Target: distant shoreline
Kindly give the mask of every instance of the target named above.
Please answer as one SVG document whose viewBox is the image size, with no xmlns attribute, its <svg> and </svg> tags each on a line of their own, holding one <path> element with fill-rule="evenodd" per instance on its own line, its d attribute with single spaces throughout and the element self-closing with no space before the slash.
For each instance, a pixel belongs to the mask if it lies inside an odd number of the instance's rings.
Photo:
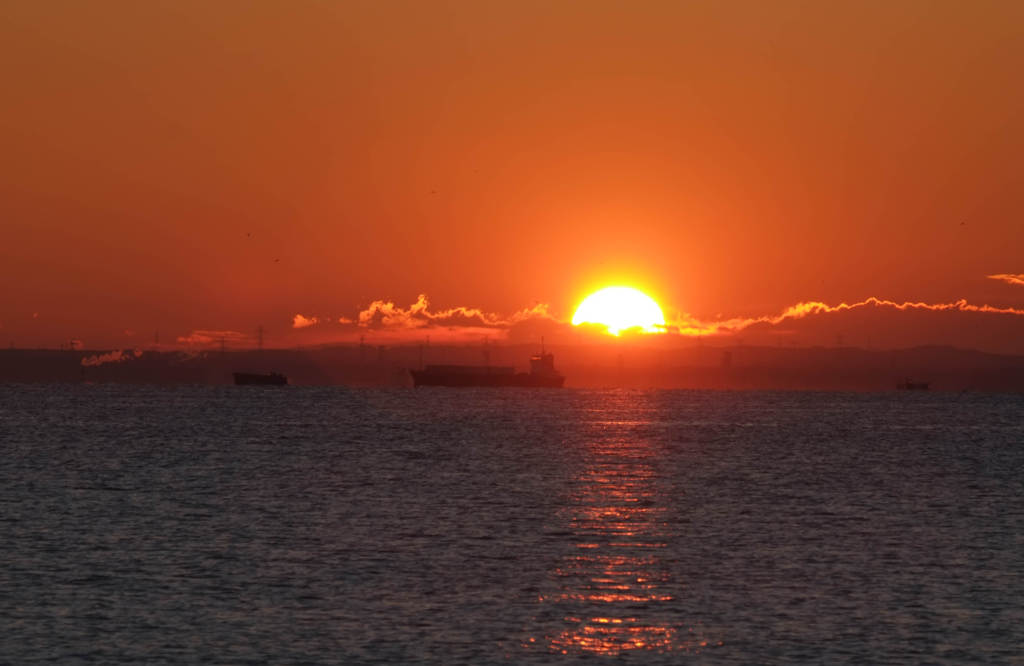
<svg viewBox="0 0 1024 666">
<path fill-rule="evenodd" d="M 553 348 L 568 388 L 675 388 L 679 389 L 895 391 L 900 381 L 928 382 L 934 391 L 965 391 L 1024 392 L 1024 356 L 991 353 L 948 347 L 919 347 L 891 350 L 870 350 L 848 347 L 785 348 L 736 346 L 724 347 L 705 346 L 673 350 L 626 349 L 622 352 L 582 347 Z M 0 349 L 0 383 L 84 382 L 134 384 L 231 384 L 231 372 L 282 372 L 293 385 L 412 386 L 408 371 L 421 365 L 424 353 L 418 345 L 375 347 L 348 345 L 322 348 L 187 352 L 181 351 L 154 351 L 82 350 Z M 427 351 L 426 362 L 484 364 L 478 346 L 434 346 Z M 532 348 L 526 344 L 491 348 L 492 364 L 520 366 Z"/>
</svg>

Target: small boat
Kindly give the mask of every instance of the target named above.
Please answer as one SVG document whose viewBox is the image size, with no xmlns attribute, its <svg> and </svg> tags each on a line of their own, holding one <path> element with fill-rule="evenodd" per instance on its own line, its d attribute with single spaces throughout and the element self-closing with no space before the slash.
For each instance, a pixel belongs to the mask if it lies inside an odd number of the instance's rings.
<svg viewBox="0 0 1024 666">
<path fill-rule="evenodd" d="M 280 373 L 275 372 L 267 373 L 251 373 L 233 372 L 234 382 L 237 385 L 271 385 L 276 386 L 287 385 L 288 381 L 286 376 Z"/>
<path fill-rule="evenodd" d="M 906 378 L 897 384 L 897 390 L 929 390 L 929 382 L 918 382 L 912 381 L 908 378 Z"/>
</svg>

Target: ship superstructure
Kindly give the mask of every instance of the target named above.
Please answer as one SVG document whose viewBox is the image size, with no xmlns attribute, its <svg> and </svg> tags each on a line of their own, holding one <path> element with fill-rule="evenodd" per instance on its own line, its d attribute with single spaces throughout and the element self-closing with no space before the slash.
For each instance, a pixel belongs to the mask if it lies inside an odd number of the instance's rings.
<svg viewBox="0 0 1024 666">
<path fill-rule="evenodd" d="M 423 370 L 410 370 L 415 386 L 480 387 L 540 387 L 561 388 L 566 378 L 554 369 L 554 355 L 543 351 L 530 357 L 530 373 L 517 373 L 512 366 L 442 365 L 427 365 Z"/>
</svg>

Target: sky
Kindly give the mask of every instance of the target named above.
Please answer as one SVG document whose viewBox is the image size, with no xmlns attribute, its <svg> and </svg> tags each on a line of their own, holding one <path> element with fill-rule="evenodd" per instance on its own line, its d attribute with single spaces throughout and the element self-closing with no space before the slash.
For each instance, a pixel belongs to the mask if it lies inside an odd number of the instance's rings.
<svg viewBox="0 0 1024 666">
<path fill-rule="evenodd" d="M 813 318 L 845 303 L 885 314 L 881 328 L 908 326 L 899 342 L 936 342 L 928 333 L 950 322 L 941 342 L 978 346 L 994 335 L 1001 349 L 1020 349 L 1024 301 L 1024 105 L 1024 2 L 607 2 L 389 2 L 9 1 L 0 9 L 0 72 L 5 90 L 0 110 L 0 343 L 54 347 L 72 338 L 93 349 L 162 344 L 252 343 L 261 324 L 270 344 L 299 344 L 367 333 L 430 328 L 505 331 L 527 319 L 563 326 L 585 295 L 610 283 L 639 287 L 661 304 L 670 323 L 708 335 L 737 335 L 750 324 L 790 331 L 794 317 L 768 321 L 801 306 Z M 945 306 L 923 324 L 898 307 L 907 302 Z"/>
</svg>

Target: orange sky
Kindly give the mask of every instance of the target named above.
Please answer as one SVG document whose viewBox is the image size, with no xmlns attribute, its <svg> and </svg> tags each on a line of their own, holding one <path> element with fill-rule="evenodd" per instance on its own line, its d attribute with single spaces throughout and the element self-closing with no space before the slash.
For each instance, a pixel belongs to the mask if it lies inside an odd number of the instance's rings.
<svg viewBox="0 0 1024 666">
<path fill-rule="evenodd" d="M 644 288 L 674 317 L 683 312 L 705 321 L 778 315 L 799 302 L 854 303 L 870 298 L 1024 308 L 1024 285 L 985 276 L 1024 273 L 1024 95 L 1019 74 L 1024 63 L 1024 3 L 1018 2 L 556 2 L 221 2 L 197 1 L 39 2 L 7 2 L 0 25 L 0 70 L 5 90 L 0 112 L 0 279 L 0 342 L 52 346 L 74 336 L 90 347 L 146 344 L 158 327 L 165 343 L 199 330 L 251 332 L 262 322 L 271 338 L 295 343 L 294 317 L 353 318 L 378 298 L 407 308 L 424 292 L 438 309 L 462 306 L 510 316 L 543 302 L 563 321 L 589 289 L 617 282 Z"/>
</svg>

